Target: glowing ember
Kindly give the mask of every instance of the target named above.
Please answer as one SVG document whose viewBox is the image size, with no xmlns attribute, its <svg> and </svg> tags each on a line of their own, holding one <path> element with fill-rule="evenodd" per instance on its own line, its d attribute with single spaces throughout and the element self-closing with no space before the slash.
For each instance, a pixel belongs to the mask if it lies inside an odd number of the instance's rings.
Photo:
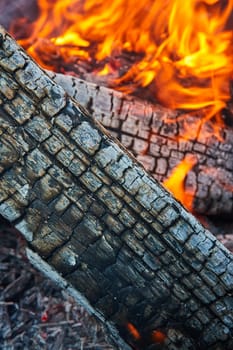
<svg viewBox="0 0 233 350">
<path fill-rule="evenodd" d="M 160 343 L 160 344 L 164 343 L 164 342 L 166 338 L 166 334 L 165 334 L 162 332 L 158 330 L 154 330 L 152 333 L 152 338 L 155 343 Z"/>
<path fill-rule="evenodd" d="M 194 156 L 189 156 L 185 158 L 178 164 L 178 166 L 174 168 L 171 175 L 168 179 L 163 182 L 164 187 L 168 189 L 175 197 L 177 199 L 181 201 L 181 202 L 187 209 L 192 210 L 192 206 L 194 195 L 194 193 L 188 193 L 186 192 L 184 187 L 185 179 L 188 173 L 196 163 L 197 161 L 196 157 Z"/>
<path fill-rule="evenodd" d="M 140 334 L 136 328 L 132 323 L 128 323 L 127 326 L 127 328 L 130 334 L 131 334 L 134 339 L 135 340 L 139 340 L 141 338 Z"/>
<path fill-rule="evenodd" d="M 230 97 L 229 82 L 232 76 L 233 64 L 233 52 L 232 39 L 233 31 L 228 28 L 233 7 L 233 0 L 224 1 L 212 0 L 156 0 L 142 0 L 135 5 L 135 0 L 85 0 L 38 0 L 39 15 L 37 20 L 28 26 L 22 38 L 22 24 L 25 20 L 15 21 L 11 28 L 11 32 L 17 37 L 17 32 L 21 32 L 21 38 L 19 42 L 45 68 L 58 70 L 57 63 L 58 57 L 64 66 L 76 62 L 85 61 L 92 62 L 99 67 L 99 75 L 109 75 L 114 57 L 127 53 L 137 55 L 136 60 L 129 69 L 119 68 L 121 76 L 115 81 L 116 85 L 128 84 L 127 91 L 131 91 L 138 86 L 144 87 L 150 85 L 157 99 L 165 105 L 172 108 L 197 109 L 208 107 L 207 119 L 211 118 L 223 108 Z"/>
</svg>

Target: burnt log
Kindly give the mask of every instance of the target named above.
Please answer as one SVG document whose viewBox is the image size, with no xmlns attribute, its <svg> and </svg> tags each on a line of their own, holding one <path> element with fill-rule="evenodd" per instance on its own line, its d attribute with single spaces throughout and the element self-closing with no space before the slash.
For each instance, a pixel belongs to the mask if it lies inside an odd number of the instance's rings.
<svg viewBox="0 0 233 350">
<path fill-rule="evenodd" d="M 24 236 L 29 243 L 28 256 L 31 262 L 73 296 L 105 324 L 112 339 L 122 350 L 134 348 L 139 350 L 166 349 L 233 349 L 232 337 L 233 321 L 232 312 L 233 258 L 230 252 L 188 212 L 154 179 L 146 171 L 126 149 L 103 128 L 99 122 L 94 120 L 80 104 L 67 95 L 63 88 L 51 80 L 45 72 L 38 67 L 1 27 L 0 37 L 0 214 L 14 225 Z"/>
<path fill-rule="evenodd" d="M 73 97 L 89 110 L 94 117 L 98 120 L 132 153 L 157 180 L 164 182 L 171 174 L 174 169 L 182 160 L 194 155 L 193 164 L 184 181 L 184 191 L 186 198 L 191 195 L 192 199 L 191 207 L 192 211 L 204 215 L 232 217 L 233 209 L 233 128 L 227 125 L 217 131 L 215 121 L 209 121 L 203 122 L 201 112 L 193 114 L 177 111 L 173 111 L 162 106 L 143 101 L 135 97 L 128 96 L 123 93 L 82 80 L 78 78 L 60 74 L 49 73 L 52 78 L 63 87 Z"/>
</svg>

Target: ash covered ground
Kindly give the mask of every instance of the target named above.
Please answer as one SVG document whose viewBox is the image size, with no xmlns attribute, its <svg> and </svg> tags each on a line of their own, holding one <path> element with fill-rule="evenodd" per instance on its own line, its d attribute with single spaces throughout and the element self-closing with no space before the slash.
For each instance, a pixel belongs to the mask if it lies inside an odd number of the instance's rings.
<svg viewBox="0 0 233 350">
<path fill-rule="evenodd" d="M 102 326 L 92 317 L 68 295 L 57 287 L 54 283 L 47 279 L 30 265 L 25 256 L 25 248 L 26 244 L 21 235 L 14 230 L 7 227 L 0 219 L 0 350 L 69 350 L 73 349 L 78 350 L 113 350 L 113 348 L 109 345 Z"/>
</svg>

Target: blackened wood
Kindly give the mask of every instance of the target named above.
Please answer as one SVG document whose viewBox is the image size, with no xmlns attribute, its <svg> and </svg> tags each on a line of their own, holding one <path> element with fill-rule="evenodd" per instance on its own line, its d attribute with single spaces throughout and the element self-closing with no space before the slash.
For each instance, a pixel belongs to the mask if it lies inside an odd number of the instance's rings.
<svg viewBox="0 0 233 350">
<path fill-rule="evenodd" d="M 112 338 L 121 350 L 132 348 L 141 350 L 158 349 L 232 349 L 232 316 L 233 258 L 229 251 L 171 196 L 156 180 L 152 178 L 122 146 L 108 134 L 98 122 L 91 118 L 81 105 L 68 96 L 62 88 L 51 80 L 1 28 L 3 38 L 0 56 L 0 214 L 14 225 L 25 237 L 29 243 L 28 256 L 35 265 L 71 294 L 106 325 Z"/>
<path fill-rule="evenodd" d="M 70 76 L 59 74 L 50 73 L 53 79 L 64 87 L 66 91 L 90 111 L 94 117 L 100 121 L 128 150 L 132 152 L 150 173 L 159 181 L 163 181 L 169 177 L 172 171 L 184 158 L 195 155 L 193 165 L 184 182 L 184 189 L 186 196 L 194 195 L 192 207 L 193 211 L 200 214 L 225 216 L 232 217 L 233 209 L 233 128 L 226 125 L 215 132 L 216 122 L 209 121 L 200 125 L 201 115 L 193 115 L 170 110 L 157 105 L 146 102 L 135 97 L 129 97 L 122 93 Z"/>
</svg>

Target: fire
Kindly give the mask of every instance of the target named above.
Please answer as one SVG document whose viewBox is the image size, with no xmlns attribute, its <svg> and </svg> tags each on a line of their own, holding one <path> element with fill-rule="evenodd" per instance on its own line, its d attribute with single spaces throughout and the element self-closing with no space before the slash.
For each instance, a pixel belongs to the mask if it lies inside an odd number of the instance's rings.
<svg viewBox="0 0 233 350">
<path fill-rule="evenodd" d="M 216 0 L 145 0 L 135 3 L 135 0 L 38 0 L 39 15 L 35 23 L 28 23 L 27 29 L 22 34 L 21 26 L 26 20 L 14 21 L 10 31 L 17 37 L 17 33 L 21 32 L 19 42 L 45 69 L 62 70 L 58 66 L 58 61 L 62 61 L 64 66 L 82 61 L 90 62 L 99 66 L 99 75 L 108 75 L 115 57 L 119 57 L 126 53 L 136 55 L 136 59 L 129 69 L 119 68 L 119 78 L 115 80 L 116 88 L 125 84 L 127 91 L 132 91 L 139 86 L 144 87 L 150 85 L 153 89 L 155 98 L 168 107 L 192 110 L 203 108 L 209 109 L 204 119 L 210 119 L 224 108 L 230 97 L 230 79 L 232 78 L 233 62 L 232 28 L 228 28 L 233 8 L 233 0 L 220 1 Z"/>
<path fill-rule="evenodd" d="M 102 78 L 106 76 L 110 86 L 132 93 L 135 89 L 148 87 L 153 93 L 155 100 L 170 108 L 191 111 L 202 109 L 203 118 L 196 121 L 193 127 L 183 119 L 185 133 L 174 136 L 177 140 L 196 139 L 205 122 L 211 119 L 212 127 L 211 133 L 221 141 L 221 130 L 224 124 L 220 114 L 230 98 L 230 82 L 233 77 L 233 28 L 231 28 L 233 12 L 233 0 L 142 0 L 137 2 L 129 0 L 37 0 L 38 10 L 38 19 L 31 23 L 26 18 L 16 19 L 9 30 L 19 42 L 42 67 L 59 72 L 72 72 L 74 66 L 84 66 Z M 192 208 L 193 194 L 187 194 L 184 188 L 185 177 L 195 163 L 193 159 L 185 158 L 173 171 L 170 177 L 163 183 L 188 209 Z M 206 130 L 206 135 L 202 134 L 202 140 L 211 136 Z M 128 58 L 128 63 L 124 64 L 124 57 Z"/>
<path fill-rule="evenodd" d="M 193 167 L 196 164 L 197 160 L 195 156 L 190 155 L 184 158 L 173 170 L 171 175 L 168 179 L 163 182 L 164 187 L 170 191 L 174 196 L 177 199 L 188 209 L 192 212 L 193 204 L 194 193 L 188 193 L 186 192 L 184 187 L 185 179 L 188 173 Z"/>
</svg>

